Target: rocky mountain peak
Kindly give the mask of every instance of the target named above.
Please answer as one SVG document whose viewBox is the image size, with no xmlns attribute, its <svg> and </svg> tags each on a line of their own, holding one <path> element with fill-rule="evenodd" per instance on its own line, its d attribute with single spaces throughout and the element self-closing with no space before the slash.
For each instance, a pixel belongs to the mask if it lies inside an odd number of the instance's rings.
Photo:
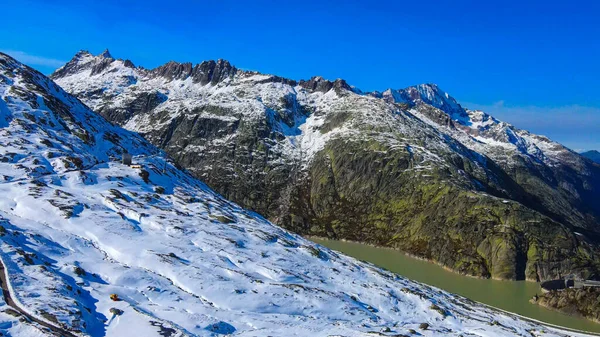
<svg viewBox="0 0 600 337">
<path fill-rule="evenodd" d="M 102 53 L 98 55 L 99 57 L 107 59 L 113 59 L 113 58 L 108 49 L 105 49 Z"/>
<path fill-rule="evenodd" d="M 135 68 L 135 66 L 133 62 L 128 59 L 124 60 L 124 66 L 130 68 Z"/>
<path fill-rule="evenodd" d="M 52 74 L 49 76 L 53 79 L 56 79 L 65 77 L 79 73 L 83 71 L 91 70 L 90 75 L 96 75 L 102 72 L 110 66 L 114 61 L 120 61 L 124 67 L 131 68 L 135 68 L 133 62 L 129 60 L 115 59 L 107 48 L 103 52 L 96 55 L 95 56 L 86 50 L 81 50 L 75 54 L 73 58 L 66 64 L 62 67 L 58 69 Z"/>
<path fill-rule="evenodd" d="M 94 74 L 104 68 L 114 60 L 110 54 L 107 50 L 97 56 L 93 56 L 89 51 L 85 50 L 79 50 L 69 62 L 60 68 L 55 71 L 50 77 L 54 79 L 69 76 L 91 68 L 96 67 Z M 97 69 L 99 64 L 103 64 L 99 67 L 102 69 Z"/>
<path fill-rule="evenodd" d="M 592 150 L 588 151 L 581 153 L 581 155 L 595 162 L 600 164 L 600 152 L 596 150 Z"/>
<path fill-rule="evenodd" d="M 57 78 L 64 77 L 75 74 L 84 69 L 86 64 L 90 63 L 94 58 L 94 57 L 89 51 L 85 50 L 81 50 L 76 53 L 72 59 L 63 66 L 57 69 L 51 76 L 51 78 Z"/>
<path fill-rule="evenodd" d="M 353 90 L 351 86 L 347 84 L 345 80 L 341 79 L 337 79 L 334 81 L 327 80 L 320 76 L 314 76 L 308 80 L 301 80 L 298 84 L 302 87 L 308 90 L 313 91 L 317 91 L 325 93 L 334 88 L 339 94 L 343 90 Z"/>
<path fill-rule="evenodd" d="M 196 65 L 192 71 L 192 78 L 195 83 L 200 83 L 203 85 L 210 83 L 214 85 L 223 80 L 227 78 L 233 77 L 237 72 L 237 68 L 231 65 L 227 60 L 220 59 L 216 61 L 212 60 L 206 61 Z"/>
<path fill-rule="evenodd" d="M 161 77 L 165 78 L 169 80 L 173 80 L 178 79 L 183 80 L 191 75 L 192 67 L 192 63 L 179 63 L 174 61 L 170 61 L 165 64 L 151 70 L 151 75 L 155 77 Z"/>
<path fill-rule="evenodd" d="M 378 96 L 391 103 L 407 103 L 411 105 L 428 105 L 443 111 L 454 120 L 464 120 L 468 119 L 468 115 L 466 111 L 454 98 L 444 91 L 437 85 L 432 83 L 427 83 L 408 87 L 404 89 L 389 89 L 385 91 Z M 376 95 L 375 93 L 371 93 L 371 95 Z"/>
<path fill-rule="evenodd" d="M 231 78 L 237 73 L 238 69 L 230 64 L 227 60 L 220 59 L 216 61 L 212 60 L 203 62 L 194 66 L 190 62 L 182 63 L 171 61 L 150 71 L 151 76 L 167 78 L 169 81 L 176 80 L 183 80 L 191 77 L 194 83 L 200 83 L 203 85 L 210 83 L 214 85 L 222 81 L 227 78 Z"/>
<path fill-rule="evenodd" d="M 74 59 L 80 59 L 84 57 L 89 57 L 94 56 L 87 50 L 80 50 L 74 55 Z"/>
<path fill-rule="evenodd" d="M 412 86 L 402 90 L 411 101 L 421 101 L 427 104 L 433 105 L 433 106 L 445 111 L 448 109 L 455 111 L 463 110 L 454 98 L 442 90 L 435 84 L 419 84 L 421 85 Z"/>
</svg>

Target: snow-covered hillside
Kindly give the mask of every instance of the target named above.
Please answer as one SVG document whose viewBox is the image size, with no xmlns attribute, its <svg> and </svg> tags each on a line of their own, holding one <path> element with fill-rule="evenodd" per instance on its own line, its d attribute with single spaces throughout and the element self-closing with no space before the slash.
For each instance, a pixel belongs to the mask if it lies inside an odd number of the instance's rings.
<svg viewBox="0 0 600 337">
<path fill-rule="evenodd" d="M 175 167 L 157 150 L 135 134 L 111 125 L 40 74 L 0 53 L 0 177 L 0 256 L 7 270 L 12 296 L 21 307 L 40 319 L 82 335 L 105 336 L 305 336 L 420 335 L 537 336 L 563 335 L 551 329 L 497 312 L 454 295 L 410 281 L 370 265 L 336 253 L 286 231 L 220 197 L 202 183 Z M 0 304 L 0 328 L 5 335 L 31 336 L 48 334 L 11 315 L 5 302 Z M 139 169 L 121 164 L 115 157 L 123 150 L 133 153 Z M 122 309 L 122 315 L 111 315 L 110 308 Z M 117 294 L 120 301 L 111 301 L 110 294 Z"/>
</svg>

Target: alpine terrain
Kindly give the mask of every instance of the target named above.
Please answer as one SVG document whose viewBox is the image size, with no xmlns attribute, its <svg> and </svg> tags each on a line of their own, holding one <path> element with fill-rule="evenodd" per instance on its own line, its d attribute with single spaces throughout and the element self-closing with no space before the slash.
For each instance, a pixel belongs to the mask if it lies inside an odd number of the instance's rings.
<svg viewBox="0 0 600 337">
<path fill-rule="evenodd" d="M 565 336 L 562 332 L 505 314 L 444 291 L 413 282 L 370 265 L 336 253 L 278 227 L 258 215 L 223 199 L 194 177 L 174 166 L 164 154 L 137 134 L 112 125 L 46 77 L 6 55 L 0 53 L 0 255 L 3 295 L 0 305 L 0 334 L 18 336 L 224 336 L 402 336 L 411 334 L 457 336 Z M 318 129 L 293 130 L 277 112 L 271 110 L 269 126 L 283 129 L 294 143 L 275 139 L 264 147 L 264 162 L 272 164 L 269 149 L 292 155 L 294 147 L 311 141 L 301 135 L 311 132 L 316 143 L 323 140 Z M 381 114 L 364 117 L 420 128 L 417 132 L 404 127 L 405 132 L 434 136 L 430 142 L 442 149 L 452 145 L 465 156 L 476 156 L 456 142 L 444 139 L 407 113 Z M 412 157 L 407 162 L 416 176 L 441 171 L 425 164 L 443 160 L 410 141 Z M 213 109 L 209 116 L 219 127 L 208 143 L 225 137 L 220 128 L 230 125 L 241 133 L 246 122 L 221 115 L 226 110 Z M 382 144 L 392 144 L 392 139 L 364 140 L 364 150 L 349 142 L 348 150 L 363 154 L 380 153 L 374 166 L 383 164 Z M 335 152 L 314 154 L 320 165 L 327 165 L 333 180 Z M 337 91 L 302 98 L 330 104 L 338 100 Z M 464 198 L 485 201 L 492 212 L 498 199 L 470 191 Z M 371 102 L 376 107 L 390 107 L 381 100 L 347 93 L 347 99 Z M 325 115 L 305 112 L 309 125 L 325 125 Z M 536 219 L 570 235 L 561 225 L 538 215 Z M 290 90 L 293 115 L 298 124 L 300 108 Z M 133 155 L 133 166 L 122 164 L 121 156 L 125 151 Z M 332 188 L 333 181 L 314 180 L 315 188 Z M 447 173 L 455 184 L 468 184 L 464 177 Z M 535 214 L 511 200 L 508 205 L 527 214 Z M 584 252 L 589 248 L 580 239 L 571 242 Z M 458 189 L 440 181 L 435 189 Z M 273 167 L 274 174 L 287 169 L 283 158 L 280 167 Z M 287 84 L 267 82 L 266 86 L 284 88 Z M 219 92 L 223 87 L 206 86 L 205 90 Z M 133 74 L 129 82 L 144 83 Z M 397 172 L 381 165 L 382 172 Z M 398 157 L 397 167 L 403 167 L 402 157 Z M 405 170 L 396 173 L 401 180 Z"/>
<path fill-rule="evenodd" d="M 438 263 L 463 274 L 504 279 L 547 280 L 570 274 L 585 278 L 600 278 L 600 166 L 550 139 L 518 129 L 483 112 L 468 110 L 434 84 L 424 84 L 399 90 L 391 89 L 381 92 L 363 92 L 341 80 L 329 81 L 319 77 L 299 81 L 238 69 L 225 60 L 203 62 L 199 64 L 170 62 L 154 69 L 137 68 L 131 61 L 115 58 L 107 51 L 95 56 L 85 51 L 78 52 L 72 60 L 50 75 L 60 86 L 111 122 L 139 133 L 168 154 L 180 165 L 226 198 L 263 215 L 274 223 L 301 235 L 351 240 L 395 248 Z"/>
<path fill-rule="evenodd" d="M 592 160 L 593 161 L 597 163 L 600 163 L 600 152 L 595 150 L 592 150 L 588 151 L 581 153 L 581 155 Z"/>
</svg>

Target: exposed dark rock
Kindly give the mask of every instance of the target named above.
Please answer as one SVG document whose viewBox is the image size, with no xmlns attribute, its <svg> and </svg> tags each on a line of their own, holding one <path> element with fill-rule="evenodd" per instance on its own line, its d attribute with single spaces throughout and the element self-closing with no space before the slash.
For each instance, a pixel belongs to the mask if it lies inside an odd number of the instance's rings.
<svg viewBox="0 0 600 337">
<path fill-rule="evenodd" d="M 114 123 L 121 124 L 126 122 L 135 115 L 139 113 L 147 113 L 151 111 L 159 105 L 167 100 L 167 96 L 157 91 L 152 92 L 141 92 L 132 100 L 127 102 L 124 106 L 117 109 L 103 108 L 98 111 L 108 120 Z"/>
<path fill-rule="evenodd" d="M 293 80 L 277 76 L 269 76 L 269 77 L 263 80 L 256 81 L 256 83 L 260 84 L 267 83 L 281 83 L 286 84 L 292 86 L 296 86 L 297 82 Z"/>
<path fill-rule="evenodd" d="M 110 58 L 104 58 L 103 60 L 98 63 L 94 64 L 91 71 L 91 75 L 95 75 L 101 73 L 113 62 L 114 62 L 114 59 Z"/>
<path fill-rule="evenodd" d="M 542 306 L 565 313 L 570 315 L 583 317 L 600 323 L 600 288 L 590 287 L 586 287 L 578 289 L 572 288 L 561 290 L 555 290 L 538 295 L 537 298 L 532 299 L 531 302 L 536 303 Z"/>
<path fill-rule="evenodd" d="M 192 72 L 192 63 L 179 63 L 171 61 L 163 65 L 152 70 L 151 73 L 153 76 L 157 76 L 166 78 L 170 80 L 179 79 L 183 80 L 190 76 Z"/>
<path fill-rule="evenodd" d="M 326 80 L 319 76 L 316 76 L 307 81 L 301 80 L 298 84 L 304 88 L 311 91 L 317 91 L 325 93 L 329 91 L 334 88 L 338 93 L 344 90 L 352 90 L 352 88 L 347 84 L 345 80 L 341 79 L 336 79 L 338 80 L 332 81 Z"/>
<path fill-rule="evenodd" d="M 157 77 L 158 76 L 173 80 L 177 79 L 182 80 L 191 77 L 195 83 L 200 83 L 203 85 L 210 83 L 214 85 L 229 77 L 233 77 L 238 70 L 227 61 L 221 59 L 217 61 L 206 61 L 194 66 L 190 63 L 179 63 L 172 61 L 164 65 L 150 71 L 151 76 Z"/>
<path fill-rule="evenodd" d="M 130 68 L 135 68 L 135 66 L 132 61 L 128 60 L 125 60 L 124 62 L 124 66 Z"/>
<path fill-rule="evenodd" d="M 222 81 L 226 78 L 231 77 L 237 72 L 237 69 L 231 65 L 228 61 L 220 59 L 217 61 L 206 61 L 196 65 L 193 69 L 191 75 L 194 82 L 199 83 L 203 85 L 210 83 L 214 85 Z"/>
</svg>

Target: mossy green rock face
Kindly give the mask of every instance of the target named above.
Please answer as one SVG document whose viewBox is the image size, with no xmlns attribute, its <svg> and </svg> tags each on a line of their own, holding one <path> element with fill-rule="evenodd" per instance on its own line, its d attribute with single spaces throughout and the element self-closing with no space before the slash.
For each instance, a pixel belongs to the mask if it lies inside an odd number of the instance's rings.
<svg viewBox="0 0 600 337">
<path fill-rule="evenodd" d="M 283 222 L 284 226 L 303 234 L 350 240 L 397 248 L 417 256 L 435 261 L 456 271 L 470 275 L 503 279 L 550 279 L 570 272 L 590 276 L 598 270 L 597 249 L 573 235 L 569 228 L 519 203 L 466 189 L 468 182 L 462 175 L 452 174 L 455 170 L 441 169 L 423 173 L 411 168 L 409 152 L 387 150 L 376 143 L 350 142 L 339 140 L 330 142 L 324 151 L 319 154 L 310 168 L 309 177 L 298 190 L 289 216 Z M 486 188 L 489 192 L 499 193 L 492 184 Z"/>
<path fill-rule="evenodd" d="M 380 93 L 361 93 L 342 80 L 328 81 L 318 77 L 298 82 L 273 76 L 239 70 L 224 61 L 202 63 L 200 68 L 173 62 L 153 70 L 134 68 L 113 70 L 120 63 L 103 64 L 88 80 L 90 89 L 82 89 L 80 72 L 86 68 L 75 59 L 53 76 L 58 83 L 112 121 L 133 129 L 164 150 L 180 164 L 226 198 L 263 215 L 274 222 L 300 234 L 351 240 L 396 248 L 417 256 L 434 261 L 463 274 L 504 279 L 548 280 L 571 274 L 587 278 L 600 277 L 600 166 L 547 139 L 513 127 L 481 112 L 465 110 L 457 102 L 434 85 L 423 85 Z"/>
</svg>

